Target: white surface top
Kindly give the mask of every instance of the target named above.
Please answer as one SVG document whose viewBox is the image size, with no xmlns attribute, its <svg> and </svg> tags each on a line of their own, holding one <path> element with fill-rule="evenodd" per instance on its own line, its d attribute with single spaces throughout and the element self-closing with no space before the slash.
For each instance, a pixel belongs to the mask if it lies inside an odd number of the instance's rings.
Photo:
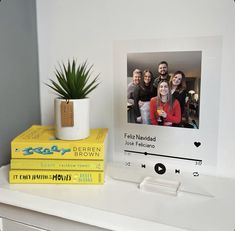
<svg viewBox="0 0 235 231">
<path fill-rule="evenodd" d="M 144 192 L 138 189 L 137 184 L 120 181 L 115 180 L 107 176 L 105 184 L 100 186 L 94 185 L 29 185 L 12 185 L 8 184 L 8 166 L 5 166 L 0 169 L 0 203 L 3 203 L 52 215 L 113 230 L 136 230 L 181 231 L 185 230 L 220 231 L 233 231 L 235 228 L 235 180 L 222 178 L 210 177 L 201 177 L 200 180 L 205 189 L 214 195 L 214 197 L 201 196 L 187 193 L 179 193 L 178 196 L 165 195 L 157 193 Z"/>
</svg>

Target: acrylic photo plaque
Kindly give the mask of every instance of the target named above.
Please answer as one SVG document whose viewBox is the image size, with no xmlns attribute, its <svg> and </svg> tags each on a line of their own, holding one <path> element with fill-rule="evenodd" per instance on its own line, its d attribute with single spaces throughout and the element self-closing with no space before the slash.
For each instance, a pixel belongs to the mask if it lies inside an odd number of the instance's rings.
<svg viewBox="0 0 235 231">
<path fill-rule="evenodd" d="M 213 173 L 217 163 L 217 148 L 219 105 L 221 52 L 222 41 L 221 37 L 195 37 L 191 38 L 182 38 L 143 40 L 135 40 L 115 41 L 114 46 L 114 151 L 113 161 L 123 167 L 128 168 L 134 167 L 138 171 L 147 171 L 161 175 L 168 173 L 177 175 L 186 172 L 195 176 L 199 176 L 199 170 L 204 173 Z M 144 70 L 150 69 L 155 79 L 158 75 L 158 63 L 162 61 L 167 61 L 168 65 L 168 74 L 170 75 L 179 70 L 184 72 L 186 81 L 186 88 L 185 90 L 187 94 L 180 126 L 164 126 L 140 123 L 133 119 L 130 111 L 132 108 L 127 99 L 127 86 L 132 80 L 132 72 L 136 69 Z"/>
</svg>

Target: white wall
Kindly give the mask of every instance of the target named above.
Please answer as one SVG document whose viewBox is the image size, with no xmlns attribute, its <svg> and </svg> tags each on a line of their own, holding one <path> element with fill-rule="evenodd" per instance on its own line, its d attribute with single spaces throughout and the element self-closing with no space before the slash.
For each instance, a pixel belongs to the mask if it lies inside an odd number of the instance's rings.
<svg viewBox="0 0 235 231">
<path fill-rule="evenodd" d="M 91 96 L 92 103 L 91 118 L 91 126 L 96 127 L 107 127 L 112 128 L 112 118 L 113 114 L 112 110 L 113 60 L 113 49 L 112 51 L 113 40 L 146 39 L 193 37 L 206 36 L 222 36 L 223 40 L 222 63 L 222 73 L 218 73 L 222 79 L 220 98 L 218 93 L 215 97 L 215 101 L 220 104 L 220 123 L 214 125 L 219 127 L 219 137 L 218 150 L 219 154 L 218 167 L 218 173 L 229 176 L 235 177 L 235 170 L 234 166 L 235 160 L 234 150 L 235 145 L 234 138 L 235 125 L 234 121 L 235 115 L 235 110 L 233 100 L 233 91 L 235 83 L 234 71 L 235 57 L 235 45 L 234 41 L 235 33 L 235 4 L 233 0 L 177 0 L 167 0 L 163 1 L 157 0 L 101 0 L 97 1 L 87 0 L 37 0 L 38 33 L 39 51 L 40 83 L 42 123 L 47 124 L 53 123 L 53 102 L 54 96 L 44 84 L 44 82 L 48 82 L 48 78 L 53 76 L 53 72 L 58 61 L 66 60 L 70 57 L 75 57 L 82 61 L 88 59 L 90 63 L 94 64 L 95 73 L 101 73 L 102 84 Z"/>
<path fill-rule="evenodd" d="M 1 151 L 0 166 L 9 163 L 10 157 L 10 143 L 12 139 L 24 130 L 33 124 L 40 124 L 40 110 L 38 82 L 39 77 L 38 72 L 37 36 L 36 23 L 36 6 L 35 1 L 21 0 L 10 0 L 6 1 L 0 1 L 0 109 L 0 149 Z"/>
</svg>

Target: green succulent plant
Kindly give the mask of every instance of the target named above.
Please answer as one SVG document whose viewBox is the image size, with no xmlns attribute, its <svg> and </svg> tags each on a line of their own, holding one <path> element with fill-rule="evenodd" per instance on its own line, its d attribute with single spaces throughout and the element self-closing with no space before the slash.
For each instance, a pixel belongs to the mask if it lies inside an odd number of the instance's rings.
<svg viewBox="0 0 235 231">
<path fill-rule="evenodd" d="M 68 62 L 66 66 L 63 62 L 60 66 L 59 64 L 59 69 L 56 69 L 55 72 L 57 82 L 50 78 L 51 84 L 45 84 L 55 91 L 57 95 L 61 98 L 66 99 L 80 99 L 87 98 L 87 95 L 92 91 L 99 85 L 98 80 L 99 75 L 98 75 L 91 81 L 89 81 L 91 76 L 91 72 L 93 65 L 89 66 L 88 67 L 87 61 L 86 61 L 81 64 L 77 64 L 75 60 L 73 59 L 72 61 L 68 60 Z"/>
</svg>

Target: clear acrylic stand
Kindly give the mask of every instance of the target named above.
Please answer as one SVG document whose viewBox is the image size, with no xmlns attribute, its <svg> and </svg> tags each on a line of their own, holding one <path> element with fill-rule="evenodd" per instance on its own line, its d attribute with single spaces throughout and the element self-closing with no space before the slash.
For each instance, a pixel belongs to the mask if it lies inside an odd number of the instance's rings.
<svg viewBox="0 0 235 231">
<path fill-rule="evenodd" d="M 139 185 L 140 190 L 141 190 L 154 193 L 158 193 L 169 194 L 175 196 L 177 196 L 177 194 L 179 190 L 180 185 L 181 185 L 179 181 L 168 180 L 164 179 L 160 179 L 156 177 L 145 177 L 144 179 Z"/>
</svg>

